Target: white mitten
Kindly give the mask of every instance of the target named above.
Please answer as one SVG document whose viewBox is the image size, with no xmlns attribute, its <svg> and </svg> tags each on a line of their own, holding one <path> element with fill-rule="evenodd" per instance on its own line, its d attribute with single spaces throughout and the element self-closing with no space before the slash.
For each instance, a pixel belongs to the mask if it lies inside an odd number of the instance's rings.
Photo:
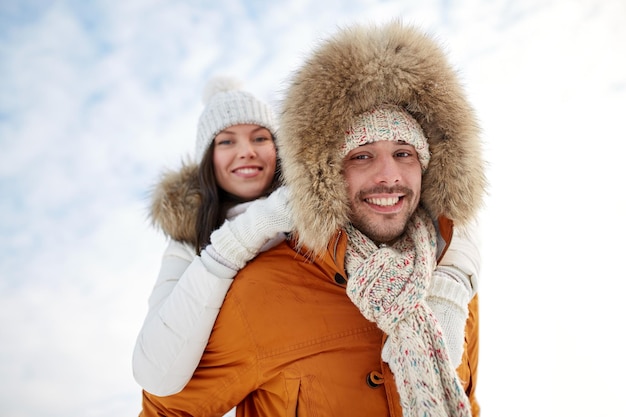
<svg viewBox="0 0 626 417">
<path fill-rule="evenodd" d="M 266 243 L 280 234 L 290 232 L 293 227 L 291 216 L 288 206 L 289 192 L 284 186 L 277 189 L 265 199 L 259 199 L 250 204 L 247 210 L 233 219 L 225 221 L 223 225 L 211 234 L 211 244 L 206 251 L 218 253 L 218 260 L 225 260 L 239 271 L 247 262 L 255 257 Z"/>
</svg>

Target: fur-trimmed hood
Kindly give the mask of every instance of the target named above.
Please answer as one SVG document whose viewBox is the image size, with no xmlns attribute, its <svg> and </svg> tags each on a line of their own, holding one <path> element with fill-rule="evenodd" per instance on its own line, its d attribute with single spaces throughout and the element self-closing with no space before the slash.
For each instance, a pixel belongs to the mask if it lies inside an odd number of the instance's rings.
<svg viewBox="0 0 626 417">
<path fill-rule="evenodd" d="M 344 133 L 355 116 L 380 104 L 389 103 L 402 106 L 419 122 L 429 143 L 432 160 L 422 179 L 421 201 L 433 217 L 445 216 L 460 225 L 472 220 L 480 207 L 486 185 L 478 125 L 473 111 L 454 72 L 440 47 L 430 38 L 411 26 L 395 21 L 382 26 L 358 25 L 345 28 L 319 46 L 295 74 L 285 94 L 280 123 L 280 134 L 277 141 L 285 182 L 290 189 L 293 217 L 300 244 L 317 253 L 324 249 L 332 235 L 348 221 L 349 208 L 345 182 L 341 179 L 342 161 L 338 151 L 344 140 Z"/>
<path fill-rule="evenodd" d="M 199 168 L 195 162 L 185 161 L 179 170 L 169 170 L 164 172 L 152 191 L 149 212 L 149 217 L 152 224 L 173 239 L 195 246 L 196 238 L 195 228 L 197 213 L 201 205 L 201 198 L 199 184 Z"/>
</svg>

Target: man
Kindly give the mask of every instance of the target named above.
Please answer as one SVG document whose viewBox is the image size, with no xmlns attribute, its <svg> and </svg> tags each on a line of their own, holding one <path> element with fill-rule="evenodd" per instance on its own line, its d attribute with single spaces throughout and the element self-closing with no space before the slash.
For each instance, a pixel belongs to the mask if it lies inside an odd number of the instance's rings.
<svg viewBox="0 0 626 417">
<path fill-rule="evenodd" d="M 143 415 L 220 416 L 236 405 L 239 416 L 456 416 L 477 415 L 479 409 L 474 397 L 477 356 L 477 300 L 471 275 L 455 262 L 437 267 L 450 242 L 454 225 L 471 224 L 479 208 L 485 184 L 479 141 L 473 112 L 443 54 L 432 41 L 414 29 L 397 22 L 381 27 L 356 26 L 344 30 L 318 48 L 295 76 L 285 98 L 278 144 L 295 227 L 295 237 L 260 255 L 239 272 L 225 300 L 199 366 L 190 382 L 179 394 L 160 398 L 144 393 Z"/>
</svg>

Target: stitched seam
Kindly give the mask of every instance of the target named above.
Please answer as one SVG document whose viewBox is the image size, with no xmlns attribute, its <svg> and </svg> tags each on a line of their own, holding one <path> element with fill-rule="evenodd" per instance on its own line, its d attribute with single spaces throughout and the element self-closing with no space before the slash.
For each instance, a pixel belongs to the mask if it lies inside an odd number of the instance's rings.
<svg viewBox="0 0 626 417">
<path fill-rule="evenodd" d="M 337 340 L 374 331 L 380 331 L 376 325 L 368 325 L 370 326 L 348 330 L 299 343 L 292 345 L 265 351 L 263 353 L 259 353 L 259 359 L 268 358 L 286 353 L 295 351 L 317 345 L 323 346 Z"/>
</svg>

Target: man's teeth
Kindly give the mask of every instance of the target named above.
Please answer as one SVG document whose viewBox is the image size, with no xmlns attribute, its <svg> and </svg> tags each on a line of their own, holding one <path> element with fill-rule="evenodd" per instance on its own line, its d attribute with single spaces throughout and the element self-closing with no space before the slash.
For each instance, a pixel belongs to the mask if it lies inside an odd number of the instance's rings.
<svg viewBox="0 0 626 417">
<path fill-rule="evenodd" d="M 389 197 L 385 198 L 374 198 L 366 199 L 366 202 L 376 205 L 381 206 L 392 206 L 398 203 L 399 199 L 399 197 Z"/>
</svg>

